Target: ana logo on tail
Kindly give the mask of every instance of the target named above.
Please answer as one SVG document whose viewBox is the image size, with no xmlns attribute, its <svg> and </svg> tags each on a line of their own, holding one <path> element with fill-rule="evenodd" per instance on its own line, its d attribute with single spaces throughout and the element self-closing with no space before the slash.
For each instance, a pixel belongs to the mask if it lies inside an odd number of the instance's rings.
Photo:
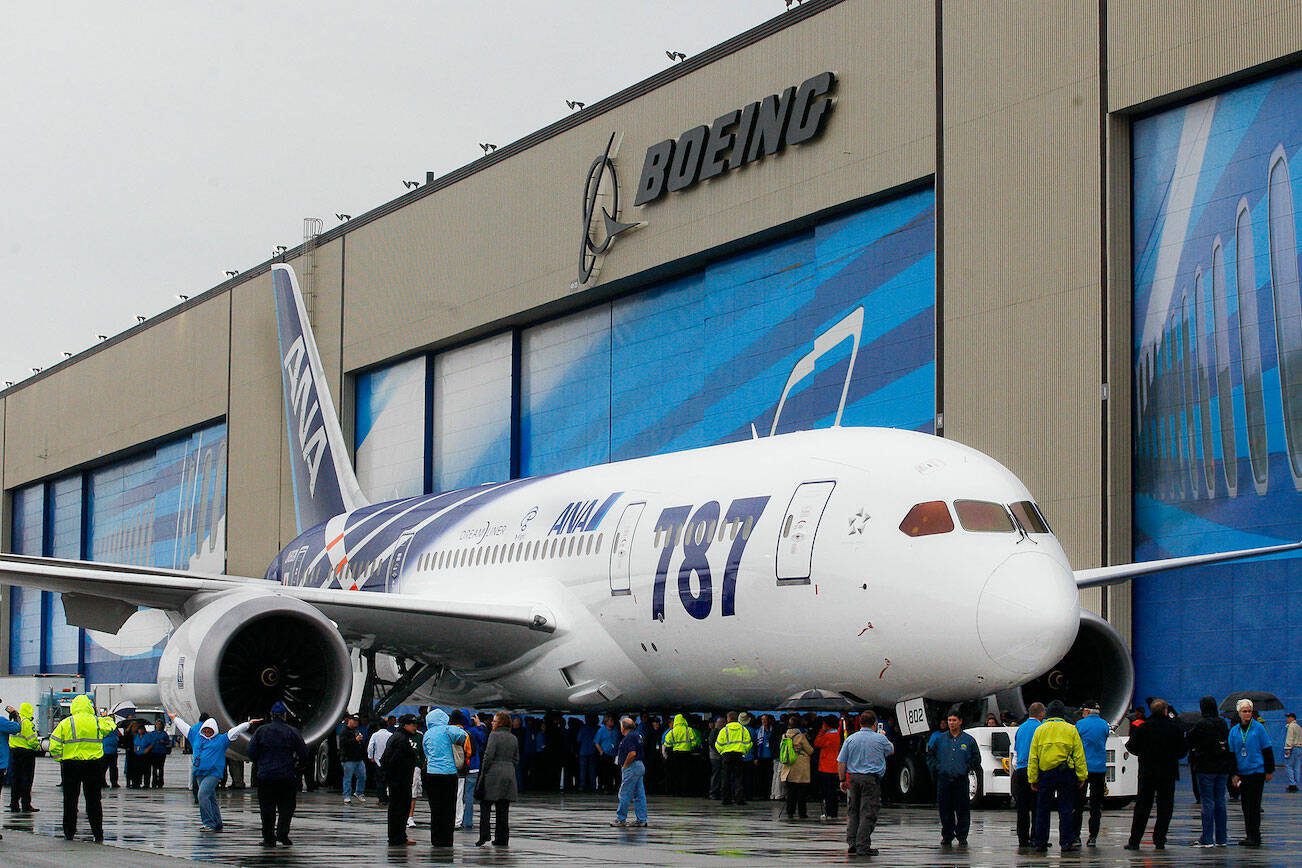
<svg viewBox="0 0 1302 868">
<path fill-rule="evenodd" d="M 293 343 L 283 359 L 283 366 L 287 377 L 288 401 L 291 411 L 298 421 L 298 441 L 300 445 L 302 458 L 309 470 L 309 494 L 314 495 L 319 467 L 327 445 L 326 433 L 323 425 L 317 421 L 316 428 L 309 433 L 309 426 L 319 418 L 319 404 L 311 392 L 312 380 L 306 364 L 306 351 L 304 338 L 300 335 Z"/>
</svg>

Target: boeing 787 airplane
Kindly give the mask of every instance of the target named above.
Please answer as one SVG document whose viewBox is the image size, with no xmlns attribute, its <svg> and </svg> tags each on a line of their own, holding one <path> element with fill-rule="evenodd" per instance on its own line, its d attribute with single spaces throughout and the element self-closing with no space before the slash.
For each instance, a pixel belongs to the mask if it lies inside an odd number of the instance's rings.
<svg viewBox="0 0 1302 868">
<path fill-rule="evenodd" d="M 276 556 L 263 577 L 240 577 L 11 555 L 0 556 L 0 582 L 63 593 L 69 623 L 115 634 L 140 605 L 166 610 L 178 625 L 164 648 L 157 679 L 167 709 L 193 721 L 202 709 L 227 727 L 285 701 L 311 742 L 328 734 L 354 693 L 353 650 L 368 660 L 366 703 L 377 681 L 390 686 L 387 708 L 403 700 L 471 705 L 591 710 L 658 707 L 769 707 L 813 690 L 855 706 L 890 707 L 905 700 L 957 701 L 1033 688 L 1037 699 L 1104 697 L 1104 715 L 1117 721 L 1133 691 L 1133 668 L 1126 645 L 1106 622 L 1079 607 L 1078 590 L 1182 566 L 1297 549 L 1300 544 L 1074 571 L 1031 494 L 1010 470 L 976 450 L 936 436 L 890 429 L 838 427 L 779 435 L 375 504 L 367 503 L 354 475 L 292 269 L 272 266 L 298 536 Z"/>
</svg>

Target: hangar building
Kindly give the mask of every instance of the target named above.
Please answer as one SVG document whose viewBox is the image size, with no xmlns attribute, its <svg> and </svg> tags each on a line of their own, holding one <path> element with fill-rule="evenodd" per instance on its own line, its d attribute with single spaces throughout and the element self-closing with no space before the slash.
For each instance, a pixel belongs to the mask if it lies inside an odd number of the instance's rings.
<svg viewBox="0 0 1302 868">
<path fill-rule="evenodd" d="M 833 423 L 905 427 L 950 437 L 992 454 L 1029 483 L 1078 568 L 1298 539 L 1302 532 L 1302 319 L 1297 242 L 1302 162 L 1302 2 L 1123 1 L 970 3 L 813 0 L 335 228 L 283 254 L 299 273 L 329 379 L 368 495 L 389 498 Z M 9 551 L 257 575 L 294 532 L 269 265 L 264 263 L 0 393 L 4 545 Z M 1191 708 L 1200 694 L 1261 687 L 1302 702 L 1302 593 L 1296 557 L 1195 569 L 1082 596 L 1133 641 L 1140 696 L 1157 694 Z M 7 588 L 0 663 L 14 673 L 83 671 L 91 683 L 153 680 L 167 619 L 143 612 L 117 637 L 67 627 L 58 595 Z M 782 400 L 796 364 L 822 335 L 826 351 Z"/>
</svg>

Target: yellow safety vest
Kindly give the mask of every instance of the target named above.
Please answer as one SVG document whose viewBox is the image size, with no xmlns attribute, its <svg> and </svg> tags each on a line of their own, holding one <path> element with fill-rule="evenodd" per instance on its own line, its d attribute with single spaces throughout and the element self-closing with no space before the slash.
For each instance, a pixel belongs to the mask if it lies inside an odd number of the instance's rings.
<svg viewBox="0 0 1302 868">
<path fill-rule="evenodd" d="M 752 741 L 748 728 L 735 721 L 727 724 L 719 733 L 716 739 L 716 749 L 720 754 L 733 753 L 745 754 L 751 747 Z"/>
<path fill-rule="evenodd" d="M 17 749 L 38 750 L 40 746 L 39 739 L 33 722 L 34 710 L 30 703 L 21 703 L 19 710 L 20 731 L 7 737 L 10 749 Z"/>
<path fill-rule="evenodd" d="M 102 758 L 104 754 L 102 741 L 115 727 L 113 720 L 107 717 L 97 717 L 89 700 L 79 696 L 73 703 L 74 713 L 60 722 L 50 736 L 50 755 L 59 760 L 92 760 Z"/>
</svg>

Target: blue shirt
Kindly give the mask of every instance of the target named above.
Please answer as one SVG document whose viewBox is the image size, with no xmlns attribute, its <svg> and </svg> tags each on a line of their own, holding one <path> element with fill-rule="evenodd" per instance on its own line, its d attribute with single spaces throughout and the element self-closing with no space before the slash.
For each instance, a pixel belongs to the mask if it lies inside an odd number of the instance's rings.
<svg viewBox="0 0 1302 868">
<path fill-rule="evenodd" d="M 433 775 L 457 775 L 458 771 L 452 751 L 453 743 L 463 745 L 467 737 L 466 732 L 459 726 L 448 724 L 449 717 L 442 709 L 434 708 L 426 716 L 427 730 L 422 740 L 426 761 L 426 771 Z"/>
<path fill-rule="evenodd" d="M 850 735 L 843 743 L 837 758 L 838 763 L 845 763 L 847 774 L 868 774 L 883 775 L 886 768 L 886 758 L 894 752 L 894 745 L 882 734 L 874 730 L 861 729 Z"/>
<path fill-rule="evenodd" d="M 623 737 L 618 746 L 618 752 L 616 757 L 617 765 L 622 767 L 625 761 L 627 754 L 631 751 L 636 752 L 636 761 L 640 761 L 644 760 L 643 741 L 642 737 L 635 729 Z"/>
<path fill-rule="evenodd" d="M 969 771 L 981 769 L 979 748 L 974 738 L 966 732 L 960 732 L 958 736 L 951 736 L 947 730 L 942 730 L 932 734 L 927 746 L 927 766 L 935 777 L 942 779 L 966 778 Z"/>
<path fill-rule="evenodd" d="M 1245 735 L 1241 724 L 1237 723 L 1230 728 L 1228 745 L 1237 762 L 1238 775 L 1265 773 L 1266 769 L 1263 751 L 1273 747 L 1264 726 L 1253 719 Z"/>
<path fill-rule="evenodd" d="M 604 755 L 609 756 L 613 754 L 619 741 L 619 733 L 614 727 L 607 727 L 603 725 L 598 729 L 594 739 L 594 744 L 599 747 Z"/>
<path fill-rule="evenodd" d="M 20 733 L 21 725 L 18 721 L 11 721 L 0 715 L 0 770 L 7 770 L 10 760 L 10 753 L 8 743 L 8 735 Z"/>
<path fill-rule="evenodd" d="M 1076 726 L 1083 743 L 1088 773 L 1102 773 L 1107 771 L 1107 740 L 1111 732 L 1110 725 L 1097 714 L 1090 714 L 1077 722 Z"/>
<path fill-rule="evenodd" d="M 594 725 L 585 724 L 580 728 L 578 736 L 578 755 L 586 757 L 594 756 L 596 753 L 595 743 L 598 727 Z"/>
<path fill-rule="evenodd" d="M 1031 716 L 1019 726 L 1015 734 L 1014 747 L 1016 758 L 1015 770 L 1026 769 L 1029 763 L 1030 749 L 1033 736 L 1041 721 Z"/>
</svg>

